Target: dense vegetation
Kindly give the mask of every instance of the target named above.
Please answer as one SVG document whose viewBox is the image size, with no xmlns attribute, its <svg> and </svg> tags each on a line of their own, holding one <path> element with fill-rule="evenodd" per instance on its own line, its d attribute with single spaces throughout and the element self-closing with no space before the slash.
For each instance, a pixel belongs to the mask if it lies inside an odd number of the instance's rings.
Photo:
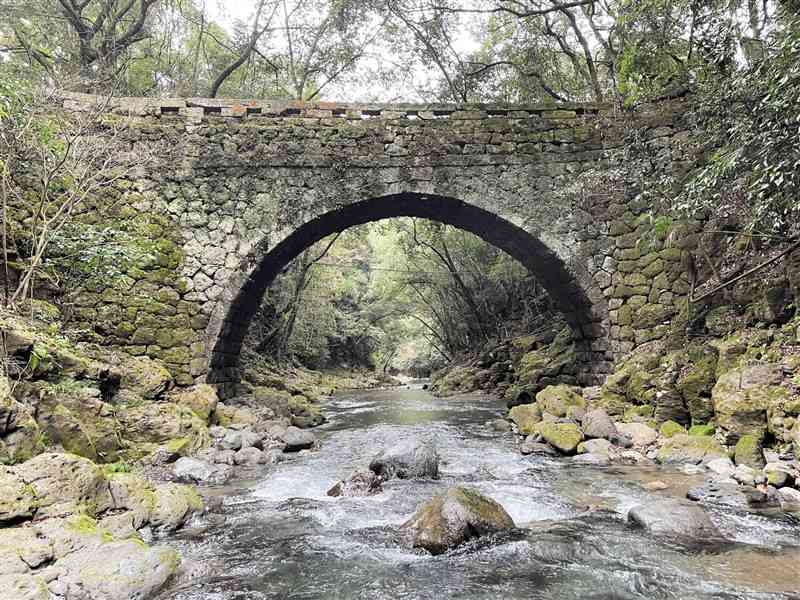
<svg viewBox="0 0 800 600">
<path fill-rule="evenodd" d="M 348 230 L 316 244 L 298 257 L 274 283 L 251 330 L 249 351 L 290 362 L 294 359 L 307 366 L 319 368 L 344 365 L 376 368 L 384 372 L 398 370 L 423 374 L 453 359 L 479 352 L 485 345 L 532 330 L 550 310 L 548 298 L 520 263 L 471 234 L 434 222 L 411 219 L 396 219 Z"/>
</svg>

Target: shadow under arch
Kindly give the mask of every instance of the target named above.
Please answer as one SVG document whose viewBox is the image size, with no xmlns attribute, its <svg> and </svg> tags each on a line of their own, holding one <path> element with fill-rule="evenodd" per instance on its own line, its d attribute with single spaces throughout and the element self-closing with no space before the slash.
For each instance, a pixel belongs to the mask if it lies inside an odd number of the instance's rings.
<svg viewBox="0 0 800 600">
<path fill-rule="evenodd" d="M 578 276 L 570 271 L 560 257 L 535 236 L 494 213 L 451 197 L 417 193 L 402 193 L 382 196 L 349 204 L 318 216 L 300 226 L 273 248 L 262 254 L 256 249 L 241 263 L 240 270 L 245 273 L 254 265 L 251 273 L 237 289 L 227 290 L 232 300 L 225 308 L 222 325 L 213 342 L 207 381 L 213 385 L 238 381 L 238 360 L 244 338 L 251 320 L 259 307 L 266 290 L 282 269 L 307 248 L 330 235 L 358 225 L 394 217 L 418 217 L 440 222 L 472 233 L 509 254 L 523 264 L 546 290 L 573 330 L 580 345 L 578 355 L 586 373 L 591 371 L 592 354 L 590 350 L 591 342 L 598 337 L 597 317 L 584 288 L 590 281 L 578 282 Z"/>
</svg>

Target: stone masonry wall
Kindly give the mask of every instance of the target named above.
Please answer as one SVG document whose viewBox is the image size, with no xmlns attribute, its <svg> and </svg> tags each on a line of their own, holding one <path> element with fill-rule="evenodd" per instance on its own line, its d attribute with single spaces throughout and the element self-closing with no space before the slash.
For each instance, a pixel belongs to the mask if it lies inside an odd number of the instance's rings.
<svg viewBox="0 0 800 600">
<path fill-rule="evenodd" d="M 147 261 L 130 265 L 123 275 L 95 287 L 76 300 L 75 323 L 89 337 L 131 353 L 163 359 L 181 384 L 207 378 L 214 348 L 236 354 L 235 336 L 246 320 L 241 307 L 257 304 L 258 297 L 243 303 L 243 290 L 264 288 L 250 276 L 265 273 L 264 262 L 301 227 L 336 219 L 337 226 L 348 226 L 346 207 L 372 200 L 382 216 L 404 215 L 403 203 L 416 202 L 445 222 L 453 221 L 448 209 L 460 202 L 498 218 L 483 221 L 465 212 L 461 223 L 487 238 L 504 239 L 497 231 L 524 232 L 510 248 L 562 303 L 566 312 L 585 312 L 573 320 L 587 339 L 586 354 L 593 374 L 607 373 L 615 359 L 638 344 L 665 335 L 689 288 L 681 260 L 685 247 L 691 247 L 698 224 L 661 220 L 642 192 L 644 181 L 683 174 L 695 164 L 695 148 L 684 102 L 676 101 L 622 114 L 605 105 L 524 106 L 446 105 L 438 106 L 317 104 L 200 100 L 119 99 L 107 108 L 106 125 L 121 127 L 135 152 L 156 156 L 110 190 L 122 218 L 149 249 Z M 63 100 L 66 111 L 81 111 L 97 101 L 90 96 L 70 95 Z"/>
</svg>

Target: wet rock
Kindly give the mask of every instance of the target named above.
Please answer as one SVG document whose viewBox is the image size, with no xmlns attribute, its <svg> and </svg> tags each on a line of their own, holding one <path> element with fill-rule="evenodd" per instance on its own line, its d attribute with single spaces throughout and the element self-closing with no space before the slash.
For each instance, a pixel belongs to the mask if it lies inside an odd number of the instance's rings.
<svg viewBox="0 0 800 600">
<path fill-rule="evenodd" d="M 769 508 L 773 508 L 781 506 L 781 497 L 777 489 L 771 486 L 761 485 L 755 486 L 743 485 L 742 492 L 749 506 L 760 509 Z"/>
<path fill-rule="evenodd" d="M 236 452 L 232 450 L 223 450 L 215 448 L 207 448 L 197 453 L 196 458 L 205 462 L 217 464 L 234 465 Z"/>
<path fill-rule="evenodd" d="M 634 446 L 639 447 L 647 446 L 655 442 L 658 438 L 658 434 L 654 429 L 643 423 L 624 423 L 618 422 L 614 425 L 620 433 L 628 436 L 631 440 Z"/>
<path fill-rule="evenodd" d="M 654 480 L 643 484 L 643 488 L 648 491 L 653 492 L 658 491 L 662 491 L 670 488 L 670 486 L 666 483 L 662 481 L 658 480 Z"/>
<path fill-rule="evenodd" d="M 281 434 L 279 439 L 285 444 L 284 452 L 297 452 L 303 450 L 312 448 L 316 442 L 316 436 L 312 433 L 306 430 L 302 430 L 294 426 L 288 426 Z"/>
<path fill-rule="evenodd" d="M 736 469 L 731 460 L 727 457 L 721 457 L 709 461 L 705 464 L 708 470 L 723 478 L 728 478 L 732 476 Z"/>
<path fill-rule="evenodd" d="M 579 444 L 576 451 L 580 454 L 586 453 L 590 453 L 603 455 L 607 455 L 612 452 L 613 446 L 608 440 L 600 438 L 589 439 Z"/>
<path fill-rule="evenodd" d="M 376 474 L 371 471 L 360 471 L 354 473 L 349 477 L 336 483 L 327 491 L 327 495 L 333 497 L 360 497 L 373 495 L 382 492 L 381 479 Z"/>
<path fill-rule="evenodd" d="M 495 431 L 504 432 L 511 431 L 511 424 L 507 420 L 503 419 L 495 419 L 488 422 L 487 425 L 490 428 Z"/>
<path fill-rule="evenodd" d="M 542 419 L 542 414 L 541 410 L 537 404 L 522 404 L 511 408 L 509 415 L 510 420 L 517 426 L 519 432 L 524 435 L 530 434 L 535 430 L 536 426 Z"/>
<path fill-rule="evenodd" d="M 402 525 L 402 529 L 407 530 L 411 533 L 413 546 L 424 549 L 435 555 L 441 554 L 471 539 L 478 537 L 513 528 L 515 523 L 500 504 L 472 489 L 463 487 L 454 487 L 435 497 L 420 507 L 411 519 Z"/>
<path fill-rule="evenodd" d="M 583 418 L 581 427 L 583 434 L 586 438 L 598 438 L 609 439 L 618 434 L 617 428 L 604 409 L 595 409 L 586 413 Z"/>
<path fill-rule="evenodd" d="M 220 439 L 224 438 L 224 437 L 227 432 L 227 428 L 217 425 L 209 427 L 208 431 L 211 438 L 216 439 Z"/>
<path fill-rule="evenodd" d="M 583 453 L 572 457 L 572 462 L 578 464 L 597 466 L 608 466 L 611 462 L 608 455 L 589 453 Z"/>
<path fill-rule="evenodd" d="M 783 510 L 791 512 L 800 512 L 800 491 L 792 488 L 783 487 L 777 491 L 780 504 Z"/>
<path fill-rule="evenodd" d="M 709 481 L 704 484 L 691 488 L 687 493 L 687 498 L 696 502 L 746 509 L 747 505 L 746 499 L 742 493 L 741 486 L 733 482 L 717 481 Z"/>
<path fill-rule="evenodd" d="M 251 466 L 259 464 L 263 464 L 266 462 L 267 458 L 262 451 L 254 447 L 245 447 L 234 454 L 234 463 L 237 465 L 244 465 Z"/>
<path fill-rule="evenodd" d="M 520 446 L 520 451 L 522 455 L 541 454 L 551 456 L 557 456 L 558 454 L 553 447 L 547 444 L 537 441 L 538 438 L 534 436 L 528 436 Z"/>
<path fill-rule="evenodd" d="M 237 451 L 242 448 L 242 434 L 240 431 L 232 430 L 228 430 L 225 435 L 221 440 L 220 444 L 223 449 Z"/>
<path fill-rule="evenodd" d="M 794 485 L 798 473 L 787 464 L 782 462 L 770 462 L 765 465 L 763 470 L 767 478 L 769 484 L 779 488 L 790 486 Z"/>
<path fill-rule="evenodd" d="M 663 499 L 636 506 L 630 509 L 628 513 L 628 522 L 643 528 L 649 532 L 658 535 L 673 535 L 682 537 L 703 538 L 720 538 L 721 534 L 703 509 L 696 505 L 671 499 Z"/>
<path fill-rule="evenodd" d="M 221 485 L 228 481 L 232 474 L 232 469 L 230 466 L 221 464 L 213 464 L 193 458 L 183 457 L 173 465 L 173 472 L 177 480 L 190 483 L 200 483 L 212 485 Z"/>
<path fill-rule="evenodd" d="M 438 479 L 439 474 L 438 470 L 439 456 L 433 446 L 420 440 L 411 439 L 400 442 L 389 449 L 385 449 L 374 458 L 368 468 L 384 480 L 395 478 L 405 479 L 422 478 Z"/>
<path fill-rule="evenodd" d="M 539 432 L 544 440 L 563 454 L 574 454 L 578 445 L 582 440 L 583 436 L 577 425 L 572 423 L 545 423 L 539 427 Z"/>
<path fill-rule="evenodd" d="M 241 448 L 247 448 L 251 447 L 261 449 L 263 449 L 263 435 L 254 432 L 252 431 L 246 430 L 241 432 Z"/>
<path fill-rule="evenodd" d="M 695 464 L 706 463 L 716 458 L 726 457 L 727 453 L 723 447 L 711 437 L 703 436 L 692 436 L 680 434 L 666 440 L 664 444 L 659 450 L 657 456 L 657 461 L 663 464 Z"/>
</svg>

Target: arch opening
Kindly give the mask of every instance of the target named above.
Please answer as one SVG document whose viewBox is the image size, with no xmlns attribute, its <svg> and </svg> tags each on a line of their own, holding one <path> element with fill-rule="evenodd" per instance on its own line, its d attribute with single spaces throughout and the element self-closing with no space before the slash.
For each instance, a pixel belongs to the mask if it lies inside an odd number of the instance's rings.
<svg viewBox="0 0 800 600">
<path fill-rule="evenodd" d="M 265 251 L 254 250 L 240 265 L 240 273 L 250 273 L 244 280 L 232 284 L 225 297 L 232 299 L 219 307 L 221 319 L 217 332 L 210 332 L 208 346 L 212 347 L 207 382 L 223 386 L 238 381 L 238 361 L 249 324 L 258 310 L 267 289 L 282 270 L 307 248 L 331 235 L 359 225 L 395 217 L 415 217 L 440 222 L 473 234 L 519 261 L 540 283 L 572 328 L 576 342 L 579 346 L 578 358 L 585 382 L 593 383 L 594 363 L 605 359 L 604 353 L 592 352 L 595 341 L 604 335 L 596 310 L 585 291 L 588 281 L 571 271 L 560 257 L 534 235 L 496 214 L 454 198 L 430 194 L 403 193 L 383 196 L 353 203 L 320 215 L 301 225 L 272 249 Z"/>
</svg>

